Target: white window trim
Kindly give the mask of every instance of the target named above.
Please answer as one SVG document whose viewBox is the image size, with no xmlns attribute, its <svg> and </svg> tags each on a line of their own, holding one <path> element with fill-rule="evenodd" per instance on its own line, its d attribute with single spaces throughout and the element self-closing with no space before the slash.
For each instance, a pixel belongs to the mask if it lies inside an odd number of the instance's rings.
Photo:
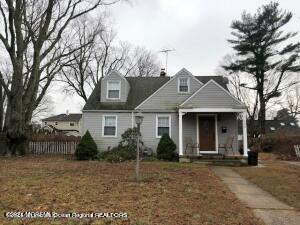
<svg viewBox="0 0 300 225">
<path fill-rule="evenodd" d="M 169 119 L 169 135 L 171 138 L 171 115 L 169 114 L 156 114 L 156 123 L 155 130 L 156 138 L 161 138 L 161 136 L 158 136 L 158 117 L 168 117 Z"/>
<path fill-rule="evenodd" d="M 118 127 L 118 116 L 116 115 L 112 115 L 106 114 L 108 115 L 103 115 L 102 118 L 102 137 L 112 137 L 116 138 L 117 137 Z M 115 135 L 104 135 L 104 129 L 105 121 L 105 117 L 109 117 L 107 116 L 111 117 L 115 117 L 116 119 L 116 128 Z"/>
<path fill-rule="evenodd" d="M 113 100 L 120 100 L 121 96 L 121 81 L 119 80 L 108 80 L 106 84 L 106 99 Z M 109 86 L 109 82 L 118 82 L 119 86 L 119 97 L 117 98 L 109 98 L 109 93 L 108 95 L 109 91 L 108 86 Z"/>
<path fill-rule="evenodd" d="M 189 94 L 190 92 L 190 78 L 188 77 L 179 77 L 177 80 L 177 92 L 181 94 Z M 180 79 L 187 79 L 188 90 L 189 91 L 185 92 L 180 91 Z"/>
</svg>

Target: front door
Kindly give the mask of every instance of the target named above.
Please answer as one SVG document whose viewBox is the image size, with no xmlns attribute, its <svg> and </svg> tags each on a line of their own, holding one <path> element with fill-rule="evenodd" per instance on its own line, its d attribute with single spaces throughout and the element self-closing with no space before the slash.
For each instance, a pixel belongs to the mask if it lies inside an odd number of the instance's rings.
<svg viewBox="0 0 300 225">
<path fill-rule="evenodd" d="M 216 151 L 215 128 L 215 117 L 213 116 L 199 116 L 198 124 L 199 126 L 199 137 L 200 151 L 212 151 L 212 152 Z"/>
</svg>

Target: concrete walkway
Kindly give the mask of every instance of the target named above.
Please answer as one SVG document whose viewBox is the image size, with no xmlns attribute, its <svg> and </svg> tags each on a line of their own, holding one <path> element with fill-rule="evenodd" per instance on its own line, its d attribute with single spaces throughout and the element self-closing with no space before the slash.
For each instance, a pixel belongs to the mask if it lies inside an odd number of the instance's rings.
<svg viewBox="0 0 300 225">
<path fill-rule="evenodd" d="M 288 164 L 293 165 L 300 166 L 300 161 L 282 161 Z"/>
<path fill-rule="evenodd" d="M 213 170 L 217 176 L 218 175 L 229 188 L 237 197 L 240 201 L 244 203 L 250 208 L 251 208 L 256 216 L 264 221 L 266 225 L 300 225 L 300 211 L 293 208 L 278 200 L 268 193 L 264 191 L 257 186 L 243 178 L 238 174 L 233 171 L 227 167 L 213 167 Z"/>
</svg>

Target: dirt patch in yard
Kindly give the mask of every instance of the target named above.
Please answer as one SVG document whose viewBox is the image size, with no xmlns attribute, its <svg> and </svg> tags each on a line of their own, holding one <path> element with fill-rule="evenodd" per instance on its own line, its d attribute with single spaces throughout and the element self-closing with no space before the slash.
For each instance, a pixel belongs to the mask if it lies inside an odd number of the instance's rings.
<svg viewBox="0 0 300 225">
<path fill-rule="evenodd" d="M 252 212 L 239 202 L 236 198 L 213 173 L 209 168 L 199 165 L 172 163 L 150 162 L 142 164 L 143 182 L 137 183 L 133 181 L 134 163 L 113 164 L 95 161 L 85 162 L 72 161 L 54 158 L 49 159 L 28 157 L 14 159 L 0 159 L 0 224 L 115 224 L 159 224 L 168 225 L 185 224 L 196 225 L 239 224 L 248 225 L 263 224 L 253 216 Z M 55 220 L 8 220 L 3 216 L 6 211 L 52 211 L 60 213 L 71 212 L 128 212 L 128 218 L 124 220 L 69 220 L 65 219 Z"/>
<path fill-rule="evenodd" d="M 275 197 L 289 205 L 296 208 L 300 209 L 300 167 L 295 165 L 291 165 L 284 162 L 280 160 L 275 159 L 272 154 L 262 154 L 261 159 L 263 159 L 262 164 L 263 162 L 264 167 L 248 167 L 234 168 L 234 170 L 247 179 L 257 185 L 261 188 L 270 193 Z"/>
</svg>

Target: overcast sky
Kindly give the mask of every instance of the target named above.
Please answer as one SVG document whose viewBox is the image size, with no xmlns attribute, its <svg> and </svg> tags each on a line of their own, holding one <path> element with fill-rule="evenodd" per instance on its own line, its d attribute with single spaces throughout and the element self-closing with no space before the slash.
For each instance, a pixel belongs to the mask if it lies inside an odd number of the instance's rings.
<svg viewBox="0 0 300 225">
<path fill-rule="evenodd" d="M 214 75 L 215 70 L 223 56 L 232 51 L 226 40 L 231 37 L 230 32 L 231 32 L 230 25 L 233 19 L 240 19 L 242 11 L 246 10 L 249 12 L 255 12 L 258 7 L 271 1 L 265 0 L 159 0 L 130 0 L 131 4 L 124 2 L 119 3 L 110 7 L 110 12 L 114 27 L 120 40 L 129 42 L 135 45 L 143 46 L 148 49 L 157 52 L 164 48 L 175 49 L 177 50 L 170 53 L 168 66 L 169 74 L 172 75 L 183 67 L 187 68 L 191 72 L 195 75 Z M 56 90 L 53 87 L 52 96 L 55 106 L 53 113 L 65 113 L 67 109 L 72 113 L 79 112 L 84 104 L 79 97 L 74 96 L 72 97 L 62 94 L 60 89 Z M 281 8 L 286 9 L 294 13 L 294 17 L 286 29 L 290 31 L 300 31 L 300 0 L 279 0 Z M 163 54 L 158 54 L 162 64 L 166 62 Z"/>
</svg>

